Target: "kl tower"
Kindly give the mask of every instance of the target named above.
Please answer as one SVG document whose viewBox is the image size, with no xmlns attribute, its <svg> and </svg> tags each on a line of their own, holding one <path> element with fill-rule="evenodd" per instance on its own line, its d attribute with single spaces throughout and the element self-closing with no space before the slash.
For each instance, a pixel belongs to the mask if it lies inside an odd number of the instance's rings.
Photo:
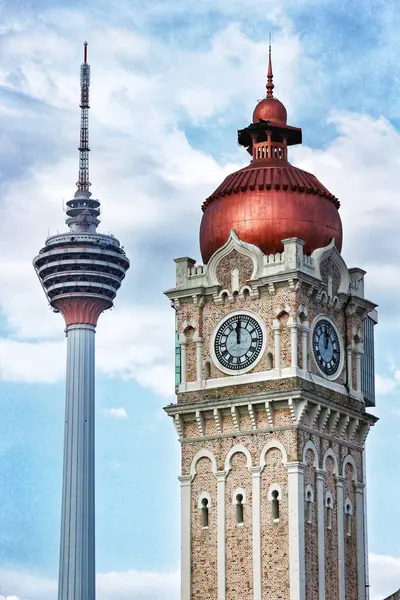
<svg viewBox="0 0 400 600">
<path fill-rule="evenodd" d="M 88 126 L 90 67 L 87 62 L 87 42 L 84 46 L 84 58 L 81 68 L 81 117 L 79 155 L 79 175 L 76 194 L 67 203 L 67 218 L 68 232 L 48 237 L 33 264 L 51 307 L 56 312 L 62 313 L 66 324 L 67 348 L 66 393 L 61 530 L 58 600 L 95 600 L 95 330 L 100 314 L 113 306 L 113 301 L 130 264 L 120 243 L 114 236 L 97 233 L 100 213 L 100 202 L 91 197 L 89 175 L 89 133 Z"/>
</svg>

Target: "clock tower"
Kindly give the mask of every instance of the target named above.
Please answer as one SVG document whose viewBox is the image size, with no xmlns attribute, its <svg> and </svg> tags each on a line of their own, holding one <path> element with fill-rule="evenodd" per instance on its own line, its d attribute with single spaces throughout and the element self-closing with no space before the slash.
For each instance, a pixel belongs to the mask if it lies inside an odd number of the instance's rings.
<svg viewBox="0 0 400 600">
<path fill-rule="evenodd" d="M 302 130 L 288 125 L 285 106 L 275 97 L 270 55 L 266 97 L 256 105 L 251 124 L 238 132 L 238 141 L 251 155 L 250 165 L 228 176 L 204 203 L 200 234 L 202 265 L 187 257 L 176 259 L 176 286 L 166 293 L 176 312 L 176 349 L 177 401 L 165 409 L 174 422 L 181 446 L 181 600 L 366 600 L 368 593 L 364 447 L 369 428 L 377 420 L 366 411 L 374 402 L 373 328 L 378 319 L 374 304 L 364 297 L 364 270 L 347 266 L 341 254 L 342 232 L 338 200 L 312 175 L 288 163 L 288 146 L 302 143 Z"/>
</svg>

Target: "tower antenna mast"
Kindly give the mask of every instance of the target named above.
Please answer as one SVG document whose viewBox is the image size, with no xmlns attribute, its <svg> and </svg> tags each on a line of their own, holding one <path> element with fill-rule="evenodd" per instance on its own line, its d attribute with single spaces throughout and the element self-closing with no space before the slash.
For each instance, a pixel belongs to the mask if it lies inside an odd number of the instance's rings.
<svg viewBox="0 0 400 600">
<path fill-rule="evenodd" d="M 78 192 L 84 191 L 88 192 L 91 185 L 89 178 L 89 154 L 90 150 L 89 145 L 89 98 L 90 76 L 90 66 L 87 62 L 87 56 L 88 44 L 85 40 L 84 45 L 83 63 L 81 65 L 80 77 L 81 89 L 81 99 L 80 103 L 81 113 L 80 136 L 80 143 L 78 148 L 79 152 L 79 175 L 77 184 Z"/>
</svg>

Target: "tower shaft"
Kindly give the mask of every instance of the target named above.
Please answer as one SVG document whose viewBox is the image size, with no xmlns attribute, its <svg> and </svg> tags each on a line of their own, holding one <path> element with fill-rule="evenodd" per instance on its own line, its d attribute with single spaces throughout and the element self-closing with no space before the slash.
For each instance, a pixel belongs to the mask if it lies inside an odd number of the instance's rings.
<svg viewBox="0 0 400 600">
<path fill-rule="evenodd" d="M 95 596 L 95 431 L 94 425 L 95 415 L 95 329 L 93 325 L 78 324 L 67 327 L 67 361 L 63 481 L 61 537 L 59 583 L 58 600 L 94 600 Z"/>
<path fill-rule="evenodd" d="M 62 313 L 66 323 L 67 339 L 67 361 L 62 510 L 58 600 L 95 600 L 95 358 L 95 328 L 100 314 L 111 307 L 130 264 L 123 248 L 114 236 L 97 233 L 100 211 L 100 201 L 91 198 L 89 175 L 89 137 L 88 124 L 90 68 L 87 62 L 87 44 L 85 41 L 83 62 L 81 66 L 81 96 L 80 101 L 81 115 L 78 188 L 72 199 L 67 202 L 67 224 L 70 231 L 48 237 L 44 246 L 34 259 L 33 264 L 49 303 L 54 312 Z"/>
</svg>

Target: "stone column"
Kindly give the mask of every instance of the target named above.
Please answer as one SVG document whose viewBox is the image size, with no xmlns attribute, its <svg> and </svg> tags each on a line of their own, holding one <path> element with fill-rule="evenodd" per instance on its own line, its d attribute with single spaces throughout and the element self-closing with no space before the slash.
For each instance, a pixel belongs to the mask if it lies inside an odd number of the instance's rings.
<svg viewBox="0 0 400 600">
<path fill-rule="evenodd" d="M 279 377 L 281 373 L 281 324 L 279 320 L 275 319 L 273 322 L 273 327 L 272 327 L 274 334 L 274 352 L 275 354 L 274 359 L 275 369 L 278 376 Z"/>
<path fill-rule="evenodd" d="M 304 537 L 304 465 L 299 462 L 287 463 L 288 479 L 289 540 L 290 600 L 305 600 L 305 560 Z"/>
<path fill-rule="evenodd" d="M 193 341 L 196 343 L 196 378 L 198 382 L 201 382 L 203 378 L 202 374 L 203 362 L 202 353 L 203 355 L 203 339 L 199 337 L 195 336 Z"/>
<path fill-rule="evenodd" d="M 351 345 L 347 345 L 347 365 L 348 379 L 348 383 L 350 391 L 353 389 L 353 384 L 352 363 L 352 354 L 353 350 Z"/>
<path fill-rule="evenodd" d="M 182 337 L 179 341 L 181 349 L 181 384 L 186 384 L 187 380 L 187 342 L 185 336 L 182 336 Z"/>
<path fill-rule="evenodd" d="M 225 493 L 226 481 L 226 477 L 227 473 L 224 471 L 215 472 L 215 476 L 217 481 L 217 543 L 218 577 L 218 600 L 225 600 L 226 596 L 226 543 L 225 541 L 226 537 L 225 533 L 226 529 L 225 513 L 226 501 Z"/>
<path fill-rule="evenodd" d="M 191 474 L 184 476 L 180 476 L 179 479 L 181 483 L 181 600 L 191 600 L 191 483 L 193 478 Z"/>
<path fill-rule="evenodd" d="M 95 594 L 95 429 L 94 425 L 95 413 L 95 326 L 87 324 L 74 324 L 67 327 L 67 361 L 64 439 L 64 455 L 62 501 L 62 517 L 60 553 L 59 600 L 95 600 Z"/>
<path fill-rule="evenodd" d="M 336 476 L 337 509 L 337 523 L 338 545 L 338 561 L 339 583 L 339 600 L 346 600 L 345 595 L 345 567 L 344 544 L 344 478 L 340 476 Z"/>
<path fill-rule="evenodd" d="M 361 363 L 363 351 L 363 345 L 361 344 L 357 344 L 355 356 L 356 360 L 356 386 L 357 392 L 361 392 Z"/>
<path fill-rule="evenodd" d="M 252 477 L 252 525 L 253 547 L 253 594 L 254 600 L 261 600 L 262 595 L 261 572 L 261 508 L 260 483 L 261 467 L 254 467 L 251 469 Z"/>
<path fill-rule="evenodd" d="M 308 369 L 308 344 L 309 328 L 309 324 L 308 322 L 304 322 L 302 326 L 302 369 L 305 371 L 309 370 Z"/>
<path fill-rule="evenodd" d="M 358 600 L 366 600 L 366 575 L 365 562 L 366 558 L 365 553 L 365 542 L 364 519 L 364 485 L 359 483 L 355 483 L 356 509 L 356 529 L 357 551 L 357 568 L 358 590 Z"/>
<path fill-rule="evenodd" d="M 298 365 L 298 325 L 296 321 L 291 317 L 288 321 L 288 327 L 290 328 L 291 338 L 291 367 L 295 369 Z"/>
<path fill-rule="evenodd" d="M 317 513 L 318 535 L 318 567 L 319 589 L 319 600 L 325 600 L 325 533 L 324 526 L 325 528 L 324 519 L 325 506 L 324 489 L 324 471 L 318 470 L 316 472 L 317 498 Z"/>
</svg>

